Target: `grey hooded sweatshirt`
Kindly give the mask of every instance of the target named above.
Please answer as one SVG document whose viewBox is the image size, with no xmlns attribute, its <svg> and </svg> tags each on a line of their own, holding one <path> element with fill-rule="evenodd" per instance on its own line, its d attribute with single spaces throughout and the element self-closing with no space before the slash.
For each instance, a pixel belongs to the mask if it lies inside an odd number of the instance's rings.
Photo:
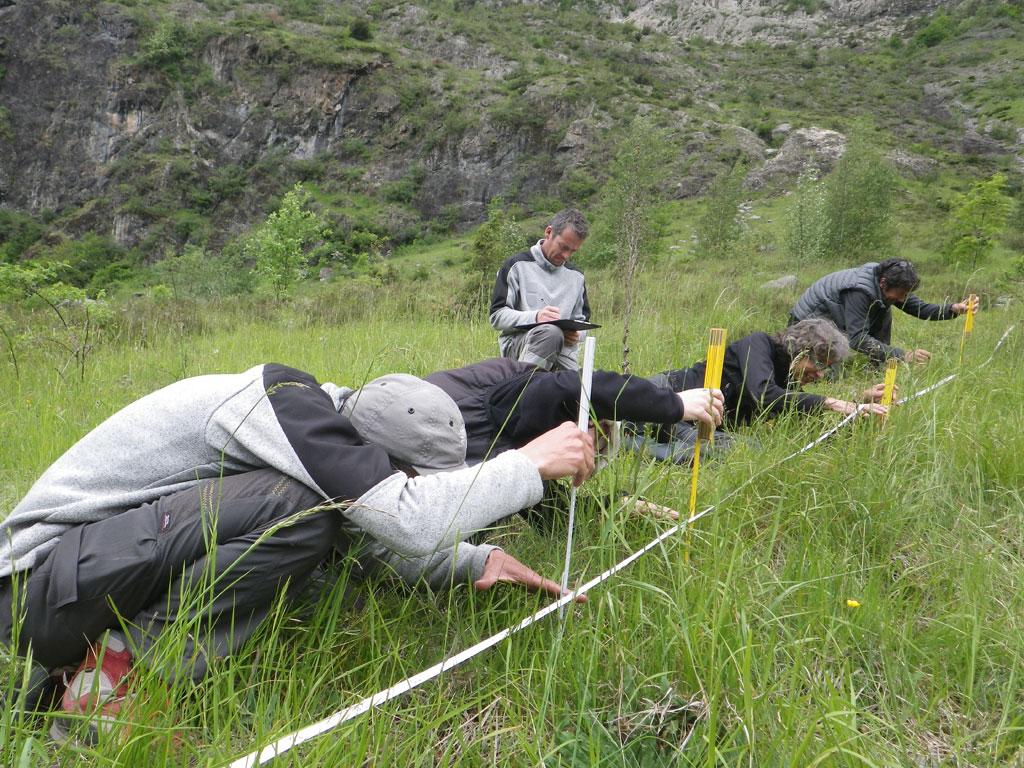
<svg viewBox="0 0 1024 768">
<path fill-rule="evenodd" d="M 430 559 L 486 526 L 540 500 L 543 486 L 538 471 L 523 455 L 512 450 L 478 467 L 411 478 L 393 468 L 384 449 L 363 443 L 349 420 L 337 411 L 351 390 L 317 382 L 310 374 L 276 364 L 265 364 L 241 373 L 201 376 L 178 381 L 123 408 L 82 438 L 48 469 L 0 525 L 0 578 L 39 564 L 65 531 L 80 524 L 97 521 L 191 486 L 203 479 L 271 467 L 310 487 L 326 501 L 349 502 L 342 512 L 349 523 L 401 557 Z M 459 555 L 485 559 L 490 550 L 460 545 Z M 471 569 L 479 574 L 483 562 L 475 562 Z"/>
</svg>

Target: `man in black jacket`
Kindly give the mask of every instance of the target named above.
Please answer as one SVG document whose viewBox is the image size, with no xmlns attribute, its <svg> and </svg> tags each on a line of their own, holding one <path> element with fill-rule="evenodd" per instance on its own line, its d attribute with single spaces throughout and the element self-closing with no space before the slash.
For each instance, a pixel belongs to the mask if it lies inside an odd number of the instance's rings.
<svg viewBox="0 0 1024 768">
<path fill-rule="evenodd" d="M 519 447 L 566 420 L 576 420 L 582 385 L 578 371 L 546 371 L 532 364 L 496 357 L 461 368 L 435 372 L 424 379 L 445 391 L 455 402 L 461 411 L 467 434 L 466 461 L 472 464 L 509 449 Z M 702 421 L 714 426 L 722 421 L 722 396 L 720 391 L 706 389 L 699 383 L 676 391 L 644 379 L 599 370 L 594 372 L 590 395 L 591 411 L 600 420 L 628 420 L 670 425 L 685 419 Z"/>
<path fill-rule="evenodd" d="M 967 302 L 950 303 L 939 305 L 924 302 L 911 293 L 921 282 L 912 263 L 902 259 L 888 259 L 879 263 L 868 263 L 856 268 L 838 271 L 822 277 L 807 289 L 790 312 L 790 323 L 817 317 L 829 318 L 847 336 L 852 349 L 868 356 L 877 365 L 892 356 L 910 362 L 926 363 L 932 355 L 925 349 L 904 350 L 891 345 L 892 319 L 891 307 L 895 306 L 905 313 L 923 320 L 948 320 L 967 311 Z"/>
</svg>

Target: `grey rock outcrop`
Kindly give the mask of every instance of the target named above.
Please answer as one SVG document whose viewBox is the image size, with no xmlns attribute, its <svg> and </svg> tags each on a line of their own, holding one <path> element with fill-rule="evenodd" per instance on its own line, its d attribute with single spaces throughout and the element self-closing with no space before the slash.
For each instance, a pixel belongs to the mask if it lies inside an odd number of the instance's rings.
<svg viewBox="0 0 1024 768">
<path fill-rule="evenodd" d="M 938 165 L 937 161 L 923 156 L 914 154 L 902 149 L 895 149 L 886 154 L 886 160 L 899 172 L 907 176 L 920 179 L 929 175 L 935 171 Z"/>
<path fill-rule="evenodd" d="M 828 173 L 846 150 L 846 137 L 841 133 L 831 130 L 815 127 L 792 130 L 778 153 L 765 162 L 763 166 L 748 173 L 747 183 L 750 188 L 758 189 L 777 182 L 794 180 L 802 173 L 810 168 L 817 169 L 819 177 Z"/>
<path fill-rule="evenodd" d="M 754 41 L 777 45 L 813 38 L 818 44 L 839 45 L 854 40 L 883 38 L 903 30 L 907 16 L 934 11 L 939 5 L 938 0 L 834 0 L 830 3 L 808 4 L 810 11 L 769 0 L 639 0 L 626 18 L 639 26 L 647 26 L 683 39 L 695 37 L 736 44 Z M 609 14 L 615 15 L 614 5 L 610 4 Z"/>
<path fill-rule="evenodd" d="M 796 288 L 798 284 L 798 277 L 794 274 L 788 274 L 762 284 L 760 288 L 766 290 L 782 291 Z"/>
</svg>

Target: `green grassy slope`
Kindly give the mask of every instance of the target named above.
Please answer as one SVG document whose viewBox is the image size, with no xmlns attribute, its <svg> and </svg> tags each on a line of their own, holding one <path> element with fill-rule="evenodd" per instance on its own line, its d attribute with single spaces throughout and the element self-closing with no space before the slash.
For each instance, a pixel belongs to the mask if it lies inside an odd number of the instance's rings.
<svg viewBox="0 0 1024 768">
<path fill-rule="evenodd" d="M 960 381 L 895 412 L 885 430 L 861 423 L 805 456 L 777 465 L 837 418 L 785 419 L 747 431 L 748 443 L 702 472 L 701 503 L 723 503 L 696 526 L 690 565 L 683 563 L 683 537 L 676 537 L 591 594 L 590 604 L 570 611 L 563 631 L 553 618 L 408 696 L 284 757 L 279 764 L 726 765 L 1007 765 L 1022 756 L 1022 626 L 1024 398 L 1015 382 L 1022 358 L 1021 327 L 989 365 L 979 366 L 1005 327 L 1023 318 L 1014 304 L 980 314 Z M 4 764 L 222 764 L 268 738 L 315 721 L 521 619 L 545 601 L 508 589 L 478 595 L 463 585 L 435 596 L 379 584 L 330 590 L 276 617 L 239 657 L 220 663 L 198 690 L 179 682 L 169 693 L 154 673 L 141 671 L 130 732 L 91 748 L 55 747 L 45 739 L 45 726 L 5 707 L 0 723 Z M 182 312 L 203 315 L 203 327 L 134 310 L 135 333 L 97 347 L 87 358 L 84 379 L 59 373 L 63 354 L 44 346 L 21 353 L 19 378 L 8 362 L 1 367 L 0 506 L 9 507 L 48 464 L 79 436 L 126 402 L 184 375 L 237 369 L 274 359 L 344 384 L 395 369 L 423 373 L 492 355 L 494 336 L 483 321 L 454 322 L 430 313 L 444 282 L 411 295 L 403 286 L 304 298 L 282 307 L 187 306 Z M 732 335 L 778 326 L 791 297 L 766 295 L 757 288 L 762 276 L 739 259 L 715 265 L 667 262 L 649 269 L 633 332 L 634 366 L 643 372 L 700 358 L 708 324 L 726 325 Z M 622 490 L 637 491 L 679 510 L 687 504 L 689 472 L 623 457 L 587 484 L 581 495 L 572 579 L 579 584 L 652 538 L 665 524 L 632 518 L 601 500 Z M 929 367 L 900 370 L 900 388 L 907 394 L 956 368 L 960 322 L 924 324 L 897 316 L 896 339 L 934 350 Z M 545 535 L 514 521 L 492 538 L 545 574 L 561 571 L 564 525 Z M 616 366 L 621 318 L 610 308 L 616 294 L 610 276 L 593 273 L 594 301 L 607 324 L 599 336 L 598 365 Z M 922 296 L 958 295 L 964 277 L 927 263 Z M 857 371 L 823 390 L 845 395 L 871 377 Z M 0 678 L 8 691 L 17 684 L 20 667 L 3 656 Z M 172 661 L 183 634 L 168 638 L 162 649 Z"/>
</svg>

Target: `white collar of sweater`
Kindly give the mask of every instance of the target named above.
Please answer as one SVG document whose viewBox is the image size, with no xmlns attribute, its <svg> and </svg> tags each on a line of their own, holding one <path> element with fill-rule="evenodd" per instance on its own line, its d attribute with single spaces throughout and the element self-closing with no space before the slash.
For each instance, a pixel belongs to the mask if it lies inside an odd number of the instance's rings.
<svg viewBox="0 0 1024 768">
<path fill-rule="evenodd" d="M 551 263 L 544 255 L 540 245 L 544 242 L 543 238 L 531 247 L 530 251 L 536 262 L 547 271 L 554 272 L 562 268 L 562 266 L 557 266 Z"/>
<path fill-rule="evenodd" d="M 321 389 L 327 393 L 331 398 L 337 411 L 340 411 L 346 401 L 354 392 L 353 388 L 345 387 L 341 387 L 329 382 L 321 383 Z"/>
</svg>

